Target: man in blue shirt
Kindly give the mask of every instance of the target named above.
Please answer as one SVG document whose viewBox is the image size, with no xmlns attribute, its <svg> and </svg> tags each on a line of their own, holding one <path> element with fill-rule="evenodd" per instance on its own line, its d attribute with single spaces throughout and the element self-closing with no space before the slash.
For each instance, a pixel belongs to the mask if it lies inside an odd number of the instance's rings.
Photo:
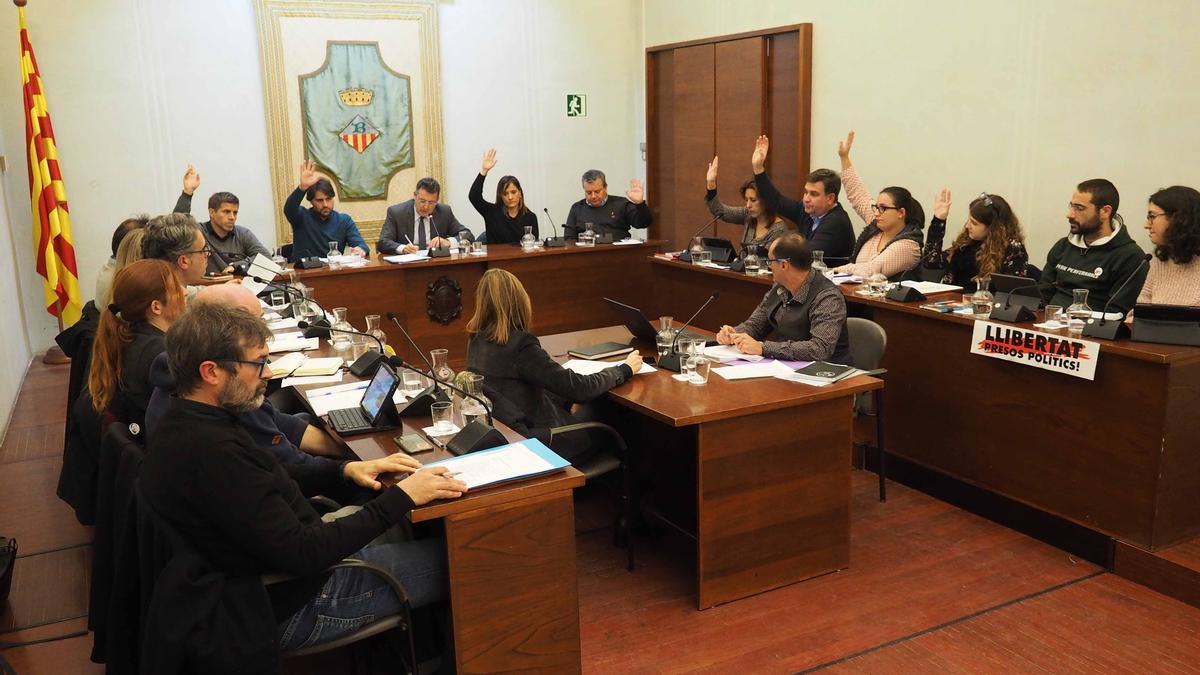
<svg viewBox="0 0 1200 675">
<path fill-rule="evenodd" d="M 364 255 L 368 254 L 369 249 L 352 218 L 347 214 L 333 210 L 333 203 L 336 193 L 330 181 L 318 175 L 314 163 L 307 160 L 301 163 L 299 186 L 289 196 L 284 205 L 284 214 L 293 228 L 293 247 L 291 255 L 292 262 L 309 257 L 326 257 L 329 252 L 329 242 L 337 242 L 338 251 L 345 252 L 347 247 L 357 249 Z M 300 201 L 307 196 L 312 208 L 303 208 Z"/>
</svg>

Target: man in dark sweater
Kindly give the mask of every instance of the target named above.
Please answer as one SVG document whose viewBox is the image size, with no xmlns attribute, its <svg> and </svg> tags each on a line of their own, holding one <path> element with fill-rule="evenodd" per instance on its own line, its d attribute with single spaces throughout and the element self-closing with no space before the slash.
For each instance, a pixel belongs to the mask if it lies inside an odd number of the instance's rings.
<svg viewBox="0 0 1200 675">
<path fill-rule="evenodd" d="M 346 477 L 380 493 L 357 512 L 325 524 L 303 496 L 305 492 L 324 492 L 345 480 L 335 465 L 281 465 L 274 455 L 258 446 L 238 421 L 238 413 L 260 406 L 270 373 L 267 363 L 269 333 L 261 320 L 240 309 L 205 302 L 191 309 L 173 326 L 167 337 L 168 362 L 180 394 L 172 398 L 150 445 L 139 481 L 146 499 L 220 573 L 228 577 L 255 577 L 279 571 L 299 578 L 267 588 L 279 627 L 280 647 L 287 649 L 329 641 L 400 609 L 399 599 L 375 576 L 354 568 L 326 572 L 331 564 L 350 556 L 382 566 L 402 582 L 414 607 L 434 602 L 445 594 L 445 566 L 442 542 L 433 540 L 371 545 L 371 541 L 400 521 L 412 507 L 437 499 L 458 497 L 467 489 L 439 467 L 424 469 L 412 458 L 399 454 L 361 464 Z M 385 487 L 383 474 L 407 475 L 398 484 Z"/>
<path fill-rule="evenodd" d="M 767 136 L 760 136 L 752 156 L 754 179 L 760 198 L 778 214 L 796 224 L 798 232 L 807 240 L 810 251 L 823 251 L 824 259 L 832 261 L 834 265 L 849 262 L 855 242 L 854 231 L 848 215 L 838 201 L 842 178 L 835 172 L 828 169 L 817 169 L 806 176 L 803 201 L 797 201 L 781 194 L 768 176 L 765 166 L 769 145 Z"/>
<path fill-rule="evenodd" d="M 1142 265 L 1146 254 L 1132 239 L 1117 214 L 1119 194 L 1114 185 L 1106 179 L 1092 179 L 1080 183 L 1071 199 L 1067 214 L 1071 234 L 1060 240 L 1050 249 L 1041 279 L 1043 297 L 1047 303 L 1068 307 L 1073 303 L 1073 289 L 1088 289 L 1088 304 L 1093 311 L 1101 311 L 1107 303 L 1109 312 L 1127 313 L 1134 305 L 1147 275 L 1147 269 Z"/>
<path fill-rule="evenodd" d="M 293 230 L 293 246 L 290 258 L 292 263 L 308 257 L 326 257 L 329 253 L 329 242 L 334 242 L 339 253 L 346 253 L 348 248 L 355 248 L 364 255 L 368 254 L 369 248 L 359 231 L 353 219 L 347 214 L 333 209 L 336 192 L 328 179 L 320 177 L 312 161 L 301 162 L 298 187 L 286 198 L 283 211 Z M 306 196 L 310 202 L 312 208 L 302 208 L 301 203 Z"/>
<path fill-rule="evenodd" d="M 811 253 L 805 240 L 799 234 L 789 233 L 772 242 L 766 262 L 774 275 L 775 283 L 748 319 L 737 326 L 723 325 L 717 335 L 719 344 L 733 345 L 742 353 L 784 360 L 816 361 L 821 360 L 853 366 L 850 354 L 844 297 L 836 285 L 822 274 L 813 272 Z M 775 340 L 766 340 L 773 335 Z"/>
<path fill-rule="evenodd" d="M 578 239 L 578 234 L 586 230 L 587 223 L 593 223 L 596 235 L 611 234 L 615 242 L 629 237 L 631 229 L 649 227 L 653 215 L 644 200 L 644 187 L 639 179 L 632 179 L 625 198 L 608 194 L 605 173 L 594 169 L 585 172 L 582 177 L 582 185 L 586 198 L 571 205 L 564 227 L 564 234 L 567 239 Z"/>
<path fill-rule="evenodd" d="M 232 263 L 245 259 L 250 259 L 260 253 L 270 257 L 271 251 L 265 247 L 250 229 L 236 224 L 240 200 L 231 192 L 218 192 L 211 195 L 208 202 L 209 220 L 198 224 L 212 252 L 208 260 L 207 273 L 213 275 L 232 271 Z M 183 181 L 183 189 L 173 210 L 177 213 L 191 214 L 193 196 L 200 183 L 200 177 L 192 165 L 188 165 Z"/>
</svg>

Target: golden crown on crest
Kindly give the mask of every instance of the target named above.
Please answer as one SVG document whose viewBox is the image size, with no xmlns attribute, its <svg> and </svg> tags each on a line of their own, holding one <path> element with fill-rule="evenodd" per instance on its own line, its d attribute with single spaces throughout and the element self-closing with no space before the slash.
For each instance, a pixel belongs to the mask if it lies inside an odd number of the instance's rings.
<svg viewBox="0 0 1200 675">
<path fill-rule="evenodd" d="M 362 88 L 348 88 L 337 92 L 342 103 L 348 106 L 365 106 L 370 104 L 373 99 L 374 94 L 373 90 Z"/>
</svg>

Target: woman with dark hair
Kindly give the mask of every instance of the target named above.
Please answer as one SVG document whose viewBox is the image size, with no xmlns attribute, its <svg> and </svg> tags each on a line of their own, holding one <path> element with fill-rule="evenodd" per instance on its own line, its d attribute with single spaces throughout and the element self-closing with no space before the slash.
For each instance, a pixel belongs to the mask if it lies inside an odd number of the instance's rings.
<svg viewBox="0 0 1200 675">
<path fill-rule="evenodd" d="M 119 270 L 114 279 L 111 304 L 101 310 L 101 317 L 93 345 L 88 384 L 94 407 L 100 413 L 111 412 L 113 417 L 122 421 L 144 424 L 145 411 L 154 390 L 150 377 L 151 364 L 157 356 L 165 350 L 165 334 L 170 325 L 182 315 L 186 305 L 184 289 L 174 266 L 162 260 L 142 259 Z"/>
<path fill-rule="evenodd" d="M 510 175 L 503 176 L 497 184 L 496 203 L 485 201 L 482 191 L 486 175 L 497 163 L 495 149 L 489 149 L 484 155 L 480 172 L 471 186 L 468 196 L 470 201 L 480 215 L 484 217 L 487 243 L 518 243 L 524 235 L 525 227 L 531 227 L 535 238 L 539 237 L 537 216 L 525 205 L 523 190 L 517 178 Z"/>
<path fill-rule="evenodd" d="M 942 189 L 935 201 L 934 212 L 922 259 L 922 268 L 934 270 L 944 270 L 941 282 L 961 286 L 968 292 L 976 291 L 978 278 L 996 273 L 1026 277 L 1028 257 L 1020 224 L 1007 201 L 998 195 L 983 193 L 970 203 L 968 219 L 955 240 L 947 250 L 942 248 L 951 202 L 950 189 Z"/>
<path fill-rule="evenodd" d="M 1190 187 L 1172 186 L 1158 191 L 1150 196 L 1145 227 L 1155 248 L 1146 280 L 1136 301 L 1140 304 L 1160 304 L 1200 306 L 1200 192 Z"/>
<path fill-rule="evenodd" d="M 767 202 L 760 200 L 757 187 L 753 179 L 747 180 L 739 190 L 744 202 L 744 207 L 726 205 L 720 201 L 717 194 L 718 158 L 714 157 L 708 168 L 706 175 L 706 183 L 707 189 L 705 201 L 711 214 L 726 222 L 745 226 L 740 244 L 743 253 L 750 247 L 754 247 L 756 255 L 766 250 L 772 242 L 789 231 L 788 225 Z"/>
<path fill-rule="evenodd" d="M 467 359 L 468 371 L 484 375 L 484 389 L 495 405 L 494 416 L 524 435 L 548 440 L 547 429 L 579 421 L 570 414 L 571 404 L 587 402 L 630 379 L 642 367 L 642 358 L 637 351 L 630 353 L 623 362 L 590 375 L 582 375 L 562 367 L 543 349 L 537 337 L 530 333 L 532 309 L 528 294 L 517 277 L 503 269 L 493 268 L 484 273 L 477 285 L 475 314 L 466 326 L 469 337 Z M 556 444 L 555 450 L 566 459 L 578 465 L 593 453 L 584 441 L 570 448 Z"/>
<path fill-rule="evenodd" d="M 856 241 L 850 263 L 839 267 L 834 270 L 865 277 L 879 272 L 892 280 L 919 264 L 923 239 L 924 213 L 920 204 L 906 188 L 894 186 L 886 187 L 879 194 L 874 205 L 870 201 L 869 193 L 850 160 L 850 152 L 855 133 L 851 131 L 844 142 L 839 143 L 838 153 L 841 159 L 843 184 L 854 209 L 867 225 Z"/>
</svg>

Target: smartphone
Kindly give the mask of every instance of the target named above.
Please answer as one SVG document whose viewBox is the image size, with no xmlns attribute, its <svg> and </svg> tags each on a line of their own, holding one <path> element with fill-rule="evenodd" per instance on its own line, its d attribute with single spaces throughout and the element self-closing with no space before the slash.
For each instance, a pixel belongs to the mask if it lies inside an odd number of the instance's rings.
<svg viewBox="0 0 1200 675">
<path fill-rule="evenodd" d="M 398 446 L 410 455 L 433 450 L 434 446 L 420 434 L 409 434 L 395 437 L 392 439 Z"/>
</svg>

